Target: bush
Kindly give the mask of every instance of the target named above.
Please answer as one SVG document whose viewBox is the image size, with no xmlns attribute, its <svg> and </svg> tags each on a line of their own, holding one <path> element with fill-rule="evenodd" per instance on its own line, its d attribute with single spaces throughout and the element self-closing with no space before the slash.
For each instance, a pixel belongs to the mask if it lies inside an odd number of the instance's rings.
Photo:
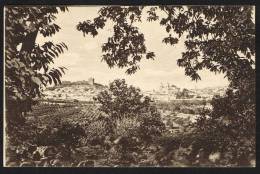
<svg viewBox="0 0 260 174">
<path fill-rule="evenodd" d="M 218 152 L 223 155 L 220 156 L 220 160 L 218 161 L 218 165 L 227 166 L 227 165 L 238 166 L 250 166 L 250 161 L 255 160 L 255 103 L 251 101 L 253 97 L 248 96 L 237 93 L 232 89 L 228 89 L 225 96 L 221 97 L 217 97 L 213 98 L 212 102 L 213 110 L 209 113 L 201 115 L 194 127 L 196 127 L 195 132 L 193 132 L 197 137 L 193 139 L 193 158 L 198 153 L 200 149 L 203 149 L 206 159 L 212 153 Z M 248 97 L 247 100 L 243 98 Z"/>
<path fill-rule="evenodd" d="M 77 124 L 64 123 L 59 127 L 58 128 L 56 136 L 57 138 L 57 143 L 62 143 L 66 145 L 68 147 L 75 147 L 79 146 L 79 141 L 81 137 L 85 136 L 85 132 L 83 128 Z"/>
<path fill-rule="evenodd" d="M 143 143 L 147 143 L 151 141 L 153 137 L 161 135 L 165 129 L 165 127 L 164 123 L 163 123 L 159 112 L 157 112 L 156 108 L 152 107 L 151 106 L 150 110 L 140 114 L 136 115 L 128 115 L 125 117 L 116 120 L 116 124 L 114 134 L 117 137 L 129 137 L 133 138 L 134 137 L 140 139 Z"/>
<path fill-rule="evenodd" d="M 86 138 L 89 143 L 93 145 L 102 144 L 103 144 L 104 141 L 106 136 L 111 135 L 113 132 L 112 128 L 106 120 L 97 120 L 90 123 L 90 124 L 86 126 L 85 130 L 86 134 Z"/>
<path fill-rule="evenodd" d="M 164 129 L 165 129 L 164 125 L 161 121 L 160 119 L 160 115 L 156 115 L 156 114 L 150 111 L 151 112 L 141 114 L 139 115 L 133 115 L 119 119 L 116 120 L 115 132 L 115 136 L 118 138 L 113 142 L 115 143 L 114 156 L 116 155 L 118 156 L 123 160 L 130 160 L 130 162 L 137 162 L 139 157 L 141 157 L 144 150 L 143 147 L 148 147 L 153 140 L 155 136 L 160 136 Z"/>
<path fill-rule="evenodd" d="M 115 136 L 128 137 L 134 136 L 138 136 L 140 127 L 140 123 L 137 119 L 136 117 L 124 117 L 124 118 L 116 120 L 116 125 L 114 133 L 115 133 Z"/>
<path fill-rule="evenodd" d="M 37 136 L 36 128 L 34 125 L 30 125 L 26 123 L 21 126 L 20 126 L 9 124 L 9 129 L 7 129 L 7 134 L 5 138 L 6 142 L 5 141 L 6 153 L 6 164 L 9 165 L 9 162 L 16 162 L 17 164 L 23 159 L 25 159 L 29 157 L 29 152 L 31 152 L 31 148 L 36 141 L 36 134 Z"/>
<path fill-rule="evenodd" d="M 124 80 L 116 80 L 109 84 L 109 89 L 101 92 L 95 99 L 99 101 L 101 105 L 99 109 L 108 115 L 108 119 L 110 120 L 110 124 L 114 126 L 115 136 L 126 134 L 135 134 L 138 132 L 141 139 L 147 141 L 154 136 L 159 136 L 163 129 L 164 129 L 164 125 L 161 119 L 160 113 L 157 111 L 156 107 L 151 104 L 151 99 L 142 95 L 140 89 L 136 88 L 132 86 L 127 86 Z M 138 126 L 141 124 L 143 126 Z"/>
<path fill-rule="evenodd" d="M 48 126 L 41 130 L 37 136 L 37 143 L 38 145 L 47 146 L 53 145 L 55 146 L 59 146 L 63 144 L 67 147 L 71 148 L 72 147 L 76 147 L 80 145 L 80 139 L 85 136 L 85 132 L 83 128 L 77 124 L 73 124 L 66 122 L 59 122 L 53 127 Z"/>
<path fill-rule="evenodd" d="M 122 153 L 123 156 L 125 152 L 126 153 L 131 152 L 131 151 L 135 151 L 142 142 L 141 142 L 139 134 L 140 130 L 140 123 L 137 119 L 136 117 L 132 118 L 128 117 L 124 117 L 126 118 L 118 119 L 116 121 L 116 125 L 114 133 L 115 133 L 116 140 L 114 142 L 116 146 L 117 144 L 117 150 Z"/>
<path fill-rule="evenodd" d="M 12 128 L 12 136 L 7 138 L 7 149 L 6 149 L 8 160 L 7 158 L 7 163 L 13 162 L 17 162 L 18 167 L 20 162 L 25 160 L 30 161 L 34 160 L 39 161 L 42 156 L 36 151 L 40 147 L 49 148 L 54 147 L 58 149 L 55 153 L 57 152 L 63 153 L 67 150 L 68 158 L 66 159 L 70 159 L 71 150 L 80 145 L 80 139 L 85 136 L 84 129 L 78 125 L 64 122 L 58 122 L 54 125 L 42 128 L 27 124 L 27 123 L 22 126 Z M 53 155 L 52 158 L 56 158 Z"/>
<path fill-rule="evenodd" d="M 140 136 L 141 136 L 143 140 L 148 142 L 151 141 L 154 136 L 160 136 L 165 130 L 165 126 L 163 122 L 162 121 L 160 114 L 155 107 L 151 107 L 149 111 L 150 112 L 144 113 L 140 116 L 141 125 L 140 129 Z"/>
</svg>

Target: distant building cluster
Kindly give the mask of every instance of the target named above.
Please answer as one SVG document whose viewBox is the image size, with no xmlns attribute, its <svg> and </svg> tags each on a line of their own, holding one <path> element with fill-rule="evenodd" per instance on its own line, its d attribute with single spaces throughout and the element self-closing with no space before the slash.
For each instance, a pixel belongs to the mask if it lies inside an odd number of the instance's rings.
<svg viewBox="0 0 260 174">
<path fill-rule="evenodd" d="M 44 91 L 45 99 L 64 100 L 93 101 L 93 97 L 97 96 L 101 91 L 107 88 L 106 86 L 96 83 L 94 78 L 89 78 L 86 82 L 85 80 L 81 81 L 72 82 L 68 81 L 63 81 L 62 84 L 57 86 L 48 88 Z M 181 99 L 211 99 L 215 95 L 223 95 L 225 92 L 225 88 L 223 87 L 208 88 L 198 89 L 181 89 L 174 85 L 168 83 L 166 84 L 161 84 L 158 90 L 144 91 L 143 92 L 145 96 L 148 96 L 155 101 L 169 101 Z"/>
<path fill-rule="evenodd" d="M 207 87 L 209 88 L 197 89 L 192 89 L 191 91 L 196 94 L 196 98 L 210 99 L 215 96 L 217 95 L 222 96 L 225 94 L 226 88 L 227 87 Z"/>
<path fill-rule="evenodd" d="M 144 94 L 148 96 L 152 99 L 156 101 L 168 101 L 176 99 L 177 94 L 180 92 L 180 88 L 176 87 L 175 85 L 171 85 L 169 84 L 165 85 L 161 84 L 159 88 L 159 90 L 155 90 L 149 91 L 144 92 Z"/>
<path fill-rule="evenodd" d="M 216 87 L 200 89 L 185 89 L 185 88 L 181 90 L 181 89 L 174 85 L 170 85 L 169 83 L 166 85 L 161 84 L 158 90 L 145 91 L 144 94 L 148 96 L 155 101 L 169 101 L 179 99 L 210 99 L 214 96 L 217 95 L 221 96 L 224 95 L 226 87 Z"/>
</svg>

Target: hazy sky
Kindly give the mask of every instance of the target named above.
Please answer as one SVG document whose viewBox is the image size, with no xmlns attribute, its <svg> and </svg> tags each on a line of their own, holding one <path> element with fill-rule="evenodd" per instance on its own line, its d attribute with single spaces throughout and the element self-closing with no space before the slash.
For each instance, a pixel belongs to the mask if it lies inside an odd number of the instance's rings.
<svg viewBox="0 0 260 174">
<path fill-rule="evenodd" d="M 223 74 L 216 75 L 206 70 L 201 71 L 200 73 L 202 80 L 197 82 L 191 80 L 189 77 L 185 76 L 183 68 L 178 67 L 177 63 L 177 59 L 181 57 L 181 53 L 184 49 L 183 40 L 173 47 L 162 43 L 162 38 L 168 35 L 167 34 L 164 28 L 160 26 L 158 22 L 148 22 L 144 20 L 137 25 L 144 34 L 146 40 L 145 43 L 149 51 L 154 51 L 156 56 L 155 60 L 141 60 L 140 65 L 140 70 L 132 75 L 125 74 L 125 69 L 114 68 L 110 69 L 106 63 L 101 61 L 101 45 L 106 42 L 108 37 L 112 35 L 112 30 L 111 25 L 106 26 L 103 30 L 100 30 L 98 35 L 94 39 L 91 35 L 84 37 L 82 33 L 76 30 L 76 26 L 78 23 L 88 19 L 92 20 L 96 16 L 100 6 L 83 6 L 79 7 L 69 7 L 69 12 L 58 14 L 56 22 L 61 28 L 60 32 L 51 37 L 45 38 L 45 39 L 53 41 L 57 43 L 62 41 L 66 43 L 69 49 L 63 54 L 55 60 L 55 66 L 64 66 L 68 68 L 65 75 L 61 79 L 73 81 L 82 80 L 86 80 L 90 77 L 94 77 L 96 82 L 107 85 L 109 81 L 119 78 L 123 78 L 126 79 L 127 83 L 137 86 L 144 90 L 157 89 L 161 83 L 170 83 L 182 88 L 198 88 L 218 86 L 224 86 L 228 84 L 228 81 L 224 78 Z M 38 37 L 36 42 L 41 43 L 45 40 L 41 37 Z"/>
</svg>

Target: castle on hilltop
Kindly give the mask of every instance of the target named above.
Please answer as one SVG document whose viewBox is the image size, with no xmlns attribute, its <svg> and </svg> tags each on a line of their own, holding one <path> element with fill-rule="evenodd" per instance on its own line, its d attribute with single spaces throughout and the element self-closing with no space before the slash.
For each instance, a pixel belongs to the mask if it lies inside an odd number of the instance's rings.
<svg viewBox="0 0 260 174">
<path fill-rule="evenodd" d="M 89 78 L 87 82 L 91 85 L 94 85 L 95 83 L 94 78 L 90 77 L 92 78 Z"/>
<path fill-rule="evenodd" d="M 73 82 L 69 81 L 62 81 L 62 85 L 66 85 L 64 86 L 69 85 L 95 85 L 95 79 L 92 77 L 90 77 L 90 79 L 89 77 L 87 81 L 85 80 Z"/>
<path fill-rule="evenodd" d="M 85 80 L 73 82 L 67 81 L 63 81 L 62 84 L 54 87 L 48 88 L 44 91 L 46 100 L 47 99 L 51 99 L 66 100 L 76 100 L 74 99 L 81 101 L 93 101 L 93 97 L 106 88 L 105 86 L 97 83 L 95 83 L 95 79 L 92 77 L 90 78 L 87 79 L 89 80 Z"/>
</svg>

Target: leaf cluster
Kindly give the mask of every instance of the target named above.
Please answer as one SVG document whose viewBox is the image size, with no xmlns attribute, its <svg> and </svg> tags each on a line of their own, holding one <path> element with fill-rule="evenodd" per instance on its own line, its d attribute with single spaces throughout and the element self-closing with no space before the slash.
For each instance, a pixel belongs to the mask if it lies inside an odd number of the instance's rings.
<svg viewBox="0 0 260 174">
<path fill-rule="evenodd" d="M 56 84 L 60 83 L 60 78 L 65 71 L 65 67 L 54 68 L 50 69 L 50 66 L 59 55 L 64 52 L 64 49 L 68 49 L 64 43 L 55 44 L 52 42 L 46 42 L 42 45 L 35 43 L 38 33 L 45 37 L 53 35 L 60 30 L 60 27 L 54 23 L 56 16 L 60 11 L 64 12 L 68 10 L 67 7 L 45 7 L 47 6 L 39 7 L 18 7 L 10 6 L 5 8 L 5 49 L 5 84 L 7 96 L 7 110 L 10 110 L 9 106 L 14 107 L 18 110 L 17 113 L 19 113 L 27 111 L 33 103 L 33 99 L 40 97 L 42 88 L 53 82 Z"/>
<path fill-rule="evenodd" d="M 109 86 L 108 90 L 105 90 L 99 93 L 97 97 L 94 99 L 97 101 L 101 104 L 100 109 L 102 111 L 108 115 L 112 118 L 121 118 L 125 116 L 126 115 L 137 115 L 143 112 L 145 112 L 151 107 L 150 103 L 151 99 L 142 95 L 140 89 L 132 86 L 128 86 L 125 81 L 124 79 L 117 79 L 110 83 Z"/>
<path fill-rule="evenodd" d="M 81 31 L 84 35 L 90 33 L 94 38 L 98 33 L 98 29 L 103 29 L 107 21 L 112 21 L 114 25 L 113 26 L 113 36 L 108 38 L 107 42 L 102 45 L 102 50 L 104 53 L 102 56 L 102 60 L 106 62 L 110 68 L 116 66 L 120 68 L 127 67 L 126 73 L 131 74 L 135 73 L 139 68 L 138 62 L 142 59 L 145 54 L 145 59 L 153 59 L 156 55 L 152 52 L 147 52 L 147 49 L 144 43 L 145 42 L 144 35 L 138 31 L 138 27 L 134 26 L 134 22 L 140 22 L 141 20 L 142 11 L 143 7 L 139 6 L 128 7 L 114 6 L 110 6 L 108 7 L 104 7 L 99 10 L 99 16 L 95 18 L 93 22 L 89 20 L 81 22 L 77 25 L 77 30 Z"/>
</svg>

